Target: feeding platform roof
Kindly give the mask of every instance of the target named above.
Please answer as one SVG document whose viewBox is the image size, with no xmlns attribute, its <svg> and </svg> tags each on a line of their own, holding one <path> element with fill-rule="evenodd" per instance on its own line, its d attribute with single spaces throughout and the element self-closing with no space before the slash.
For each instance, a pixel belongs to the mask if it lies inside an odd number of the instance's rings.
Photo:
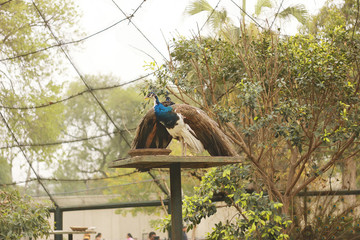
<svg viewBox="0 0 360 240">
<path fill-rule="evenodd" d="M 143 155 L 139 156 L 134 156 L 129 158 L 112 161 L 109 165 L 109 167 L 114 168 L 133 168 L 142 169 L 146 170 L 154 168 L 169 168 L 171 164 L 178 163 L 180 164 L 181 168 L 205 168 L 214 167 L 231 164 L 241 163 L 243 158 L 238 156 L 235 157 L 231 156 L 218 156 L 214 157 L 210 156 L 178 156 L 156 155 Z"/>
</svg>

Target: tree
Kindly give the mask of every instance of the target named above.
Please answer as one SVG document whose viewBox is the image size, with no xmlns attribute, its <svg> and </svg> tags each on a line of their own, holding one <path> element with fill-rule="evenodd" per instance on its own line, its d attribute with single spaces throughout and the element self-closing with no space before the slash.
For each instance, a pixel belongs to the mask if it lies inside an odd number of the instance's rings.
<svg viewBox="0 0 360 240">
<path fill-rule="evenodd" d="M 284 20 L 293 17 L 302 24 L 305 24 L 308 17 L 308 12 L 303 4 L 293 5 L 289 6 L 282 10 L 282 3 L 280 6 L 276 6 L 271 0 L 258 0 L 255 5 L 255 11 L 254 15 L 257 17 L 269 18 L 273 18 L 273 21 L 269 23 L 272 24 L 268 27 L 271 29 L 274 22 L 277 17 Z M 236 32 L 239 34 L 240 32 L 238 28 L 234 26 L 231 20 L 228 16 L 226 9 L 218 10 L 214 8 L 205 0 L 195 0 L 189 4 L 185 12 L 190 15 L 194 15 L 198 14 L 202 12 L 206 12 L 209 20 L 208 22 L 210 25 L 217 33 L 224 34 L 223 32 L 227 26 L 227 31 Z M 242 9 L 241 14 L 243 19 L 243 23 L 245 27 L 246 0 L 242 0 Z M 264 9 L 267 8 L 271 10 L 271 14 L 264 14 Z M 251 28 L 255 28 L 252 22 L 249 26 Z"/>
<path fill-rule="evenodd" d="M 72 0 L 62 1 L 25 1 L 14 0 L 1 2 L 0 27 L 0 50 L 0 78 L 1 82 L 0 91 L 2 110 L 2 114 L 18 142 L 28 144 L 55 141 L 60 134 L 62 119 L 63 106 L 59 104 L 44 108 L 32 108 L 32 106 L 51 103 L 58 100 L 63 86 L 61 82 L 55 79 L 62 73 L 63 69 L 60 65 L 61 58 L 57 48 L 52 48 L 57 43 L 50 33 L 49 27 L 61 39 L 67 41 L 69 36 L 76 37 L 77 33 L 69 30 L 77 19 L 77 11 Z M 9 146 L 9 148 L 1 150 L 1 158 L 7 159 L 7 165 L 12 168 L 12 161 L 23 154 L 17 149 L 12 147 L 17 144 L 2 118 L 0 126 L 2 133 L 0 137 L 3 146 Z M 36 148 L 26 148 L 25 151 L 29 159 L 51 163 L 52 159 L 51 155 L 56 148 Z"/>
<path fill-rule="evenodd" d="M 303 26 L 302 31 L 306 33 L 316 34 L 322 31 L 326 31 L 331 30 L 337 27 L 341 26 L 345 28 L 349 31 L 352 31 L 353 33 L 358 32 L 359 22 L 357 17 L 358 15 L 358 2 L 354 0 L 347 0 L 340 4 L 333 0 L 329 0 L 320 10 L 318 14 L 312 16 L 307 23 Z"/>
<path fill-rule="evenodd" d="M 316 34 L 320 32 L 328 32 L 330 35 L 334 28 L 342 28 L 349 33 L 352 41 L 357 38 L 356 42 L 360 41 L 358 36 L 359 22 L 358 16 L 359 12 L 359 5 L 358 1 L 351 0 L 347 0 L 340 4 L 335 1 L 327 1 L 325 5 L 320 9 L 319 13 L 313 16 L 302 29 L 303 32 L 306 33 Z M 356 189 L 357 183 L 356 179 L 357 165 L 357 158 L 355 155 L 354 157 L 345 162 L 338 163 L 337 166 L 340 166 L 342 178 L 342 188 L 347 190 L 351 190 Z M 347 200 L 343 207 L 346 208 L 351 207 L 357 204 L 357 200 L 355 195 L 345 197 L 346 201 Z M 358 60 L 359 59 L 355 58 L 355 64 L 358 65 Z M 356 149 L 352 150 L 356 152 Z"/>
<path fill-rule="evenodd" d="M 35 202 L 28 196 L 22 197 L 18 192 L 14 191 L 6 191 L 0 190 L 0 238 L 7 240 L 19 239 L 24 237 L 31 238 L 48 237 L 51 229 L 48 219 L 50 217 L 50 213 L 48 207 Z"/>
<path fill-rule="evenodd" d="M 283 204 L 282 213 L 289 215 L 292 210 L 291 205 L 295 196 L 307 187 L 311 187 L 315 180 L 326 175 L 328 170 L 338 162 L 348 160 L 357 154 L 356 145 L 360 131 L 359 120 L 359 73 L 356 67 L 357 55 L 349 43 L 356 48 L 359 43 L 340 26 L 330 31 L 317 36 L 309 35 L 301 35 L 283 39 L 272 33 L 264 33 L 256 38 L 245 36 L 238 42 L 229 43 L 216 39 L 198 37 L 190 40 L 181 39 L 173 43 L 171 51 L 172 60 L 162 71 L 158 78 L 161 83 L 168 82 L 175 85 L 175 89 L 168 86 L 167 90 L 182 101 L 199 106 L 211 116 L 217 120 L 254 169 L 253 177 L 256 181 L 255 191 L 267 191 L 271 200 L 276 200 Z"/>
<path fill-rule="evenodd" d="M 85 139 L 76 143 L 72 143 L 68 148 L 64 148 L 61 154 L 63 160 L 59 162 L 59 167 L 55 173 L 58 178 L 77 178 L 108 177 L 115 174 L 115 170 L 108 168 L 108 163 L 126 156 L 130 147 L 127 143 L 131 143 L 132 135 L 140 119 L 140 115 L 136 114 L 140 109 L 142 100 L 135 87 L 123 88 L 118 87 L 99 91 L 93 91 L 99 101 L 109 115 L 106 114 L 90 93 L 85 93 L 78 97 L 67 102 L 64 114 L 64 129 L 62 139 Z M 112 76 L 85 76 L 87 83 L 93 88 L 115 85 L 120 81 Z M 87 89 L 83 83 L 78 81 L 70 83 L 68 90 L 68 95 L 74 95 Z M 70 191 L 76 186 L 84 189 L 84 183 L 67 183 L 58 187 L 56 191 Z M 91 138 L 94 136 L 103 136 L 96 138 Z"/>
</svg>

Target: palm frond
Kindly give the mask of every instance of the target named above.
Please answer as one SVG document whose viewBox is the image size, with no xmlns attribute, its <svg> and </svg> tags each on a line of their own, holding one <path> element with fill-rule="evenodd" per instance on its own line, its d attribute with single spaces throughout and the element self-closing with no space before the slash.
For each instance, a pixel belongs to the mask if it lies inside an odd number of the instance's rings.
<svg viewBox="0 0 360 240">
<path fill-rule="evenodd" d="M 272 7 L 272 5 L 271 0 L 258 0 L 255 6 L 255 14 L 256 16 L 260 15 L 261 12 L 263 7 L 273 8 Z"/>
<path fill-rule="evenodd" d="M 205 0 L 196 0 L 192 2 L 191 2 L 186 8 L 185 12 L 190 15 L 195 15 L 201 12 L 206 11 L 211 13 L 213 10 L 212 6 Z"/>
<path fill-rule="evenodd" d="M 288 7 L 279 13 L 279 18 L 283 18 L 283 19 L 291 16 L 295 17 L 300 23 L 305 24 L 308 18 L 308 12 L 303 4 L 300 4 L 296 5 Z"/>
<path fill-rule="evenodd" d="M 211 26 L 215 29 L 220 29 L 222 25 L 230 21 L 230 20 L 227 15 L 227 11 L 225 10 L 221 10 L 223 11 L 215 11 L 213 12 L 211 18 L 210 16 L 210 20 Z"/>
</svg>

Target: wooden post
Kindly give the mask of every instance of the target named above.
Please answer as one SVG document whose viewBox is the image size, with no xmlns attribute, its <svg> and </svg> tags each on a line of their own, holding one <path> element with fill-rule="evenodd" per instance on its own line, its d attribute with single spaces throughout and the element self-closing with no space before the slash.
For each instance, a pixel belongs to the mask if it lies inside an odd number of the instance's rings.
<svg viewBox="0 0 360 240">
<path fill-rule="evenodd" d="M 167 208 L 167 212 L 170 216 L 171 214 L 171 203 L 169 200 Z M 171 238 L 171 233 L 172 235 L 171 230 L 171 224 L 167 230 L 168 235 L 168 239 L 170 240 Z"/>
<path fill-rule="evenodd" d="M 54 216 L 55 226 L 55 230 L 63 230 L 63 213 L 62 209 L 60 209 L 57 205 L 56 207 Z M 60 234 L 61 235 L 56 235 L 54 236 L 55 240 L 62 240 L 63 238 L 64 237 Z"/>
<path fill-rule="evenodd" d="M 181 184 L 181 164 L 179 163 L 172 163 L 170 166 L 170 177 L 171 199 L 171 240 L 181 240 L 182 238 L 182 207 Z"/>
</svg>

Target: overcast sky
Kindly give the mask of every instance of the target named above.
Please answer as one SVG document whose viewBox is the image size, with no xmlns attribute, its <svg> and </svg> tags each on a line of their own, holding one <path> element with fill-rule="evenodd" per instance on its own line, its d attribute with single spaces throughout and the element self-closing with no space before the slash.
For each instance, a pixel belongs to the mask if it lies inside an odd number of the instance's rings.
<svg viewBox="0 0 360 240">
<path fill-rule="evenodd" d="M 163 63 L 163 55 L 168 58 L 168 53 L 166 43 L 174 37 L 181 35 L 190 36 L 194 33 L 203 25 L 207 18 L 206 14 L 201 14 L 198 16 L 184 16 L 184 10 L 191 1 L 185 0 L 146 0 L 138 11 L 134 14 L 133 22 L 149 40 L 161 53 L 161 55 L 129 21 L 124 21 L 112 28 L 83 42 L 81 49 L 77 49 L 71 48 L 70 54 L 83 74 L 112 74 L 120 78 L 122 82 L 126 82 L 145 74 L 145 70 L 144 65 L 156 59 L 159 63 Z M 79 28 L 83 30 L 88 34 L 92 34 L 113 24 L 124 18 L 123 14 L 114 3 L 115 2 L 125 13 L 129 15 L 138 7 L 142 0 L 103 0 L 78 0 L 77 2 L 83 12 L 83 16 L 81 20 Z M 285 8 L 292 4 L 304 4 L 310 13 L 315 13 L 323 4 L 326 0 L 284 0 L 282 7 Z M 225 8 L 235 23 L 239 21 L 240 17 L 240 9 L 230 0 L 221 0 L 218 9 Z M 295 34 L 298 25 L 296 20 L 292 19 L 291 21 L 283 22 L 282 29 L 282 34 Z M 256 0 L 247 0 L 247 9 L 248 14 L 253 15 Z M 219 1 L 217 0 L 209 0 L 210 4 L 215 7 Z M 279 7 L 281 0 L 273 0 Z M 242 0 L 233 0 L 241 6 Z M 263 24 L 266 19 L 263 19 L 258 21 Z M 272 18 L 267 20 L 271 22 Z"/>
</svg>

